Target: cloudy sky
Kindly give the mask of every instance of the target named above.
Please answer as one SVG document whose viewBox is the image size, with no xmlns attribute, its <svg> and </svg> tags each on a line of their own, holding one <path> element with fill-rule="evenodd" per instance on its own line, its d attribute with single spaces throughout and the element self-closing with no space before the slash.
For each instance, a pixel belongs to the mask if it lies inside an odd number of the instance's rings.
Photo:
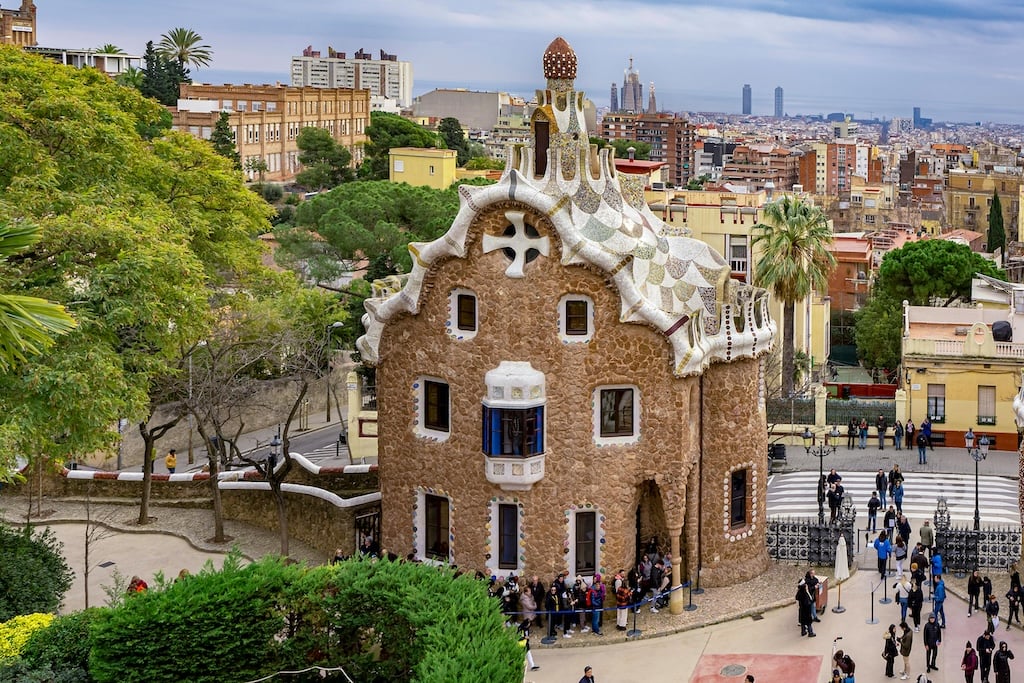
<svg viewBox="0 0 1024 683">
<path fill-rule="evenodd" d="M 134 0 L 37 0 L 39 44 L 56 47 L 93 47 L 110 42 L 131 53 L 142 54 L 145 42 L 178 25 L 196 30 L 215 51 L 212 68 L 193 73 L 196 80 L 210 82 L 287 82 L 290 57 L 310 45 L 326 54 L 328 45 L 350 54 L 361 48 L 376 54 L 382 49 L 414 64 L 416 95 L 438 86 L 507 90 L 527 96 L 543 84 L 540 64 L 543 50 L 556 35 L 563 35 L 577 52 L 580 66 L 577 82 L 600 106 L 608 104 L 610 82 L 620 82 L 630 54 L 645 86 L 654 81 L 660 109 L 740 112 L 742 84 L 752 85 L 754 113 L 772 113 L 774 87 L 783 86 L 787 114 L 851 111 L 859 117 L 910 117 L 913 105 L 936 120 L 1024 123 L 1024 4 L 1017 0 L 634 0 L 333 0 L 170 0 L 162 3 Z M 3 0 L 3 7 L 15 7 L 20 0 Z"/>
</svg>

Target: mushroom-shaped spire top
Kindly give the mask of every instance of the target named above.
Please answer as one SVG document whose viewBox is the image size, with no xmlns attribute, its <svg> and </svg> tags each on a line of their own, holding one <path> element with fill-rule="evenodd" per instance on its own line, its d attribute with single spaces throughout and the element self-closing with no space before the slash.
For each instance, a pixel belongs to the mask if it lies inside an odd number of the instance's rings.
<svg viewBox="0 0 1024 683">
<path fill-rule="evenodd" d="M 544 74 L 546 79 L 572 80 L 576 78 L 577 64 L 577 58 L 574 51 L 564 38 L 559 36 L 552 41 L 544 53 L 543 60 Z"/>
</svg>

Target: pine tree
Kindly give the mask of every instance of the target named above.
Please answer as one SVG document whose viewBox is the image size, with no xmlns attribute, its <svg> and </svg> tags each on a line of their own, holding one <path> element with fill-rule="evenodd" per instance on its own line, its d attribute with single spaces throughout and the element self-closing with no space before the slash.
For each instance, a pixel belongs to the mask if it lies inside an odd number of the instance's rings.
<svg viewBox="0 0 1024 683">
<path fill-rule="evenodd" d="M 227 112 L 221 112 L 220 116 L 217 121 L 211 134 L 210 141 L 216 153 L 232 161 L 233 165 L 238 171 L 242 168 L 239 152 L 238 154 L 229 122 L 229 117 Z"/>
<path fill-rule="evenodd" d="M 987 252 L 993 253 L 998 249 L 1005 253 L 1006 245 L 1006 238 L 1000 199 L 997 191 L 994 191 L 990 207 L 988 219 L 989 228 L 988 231 Z"/>
</svg>

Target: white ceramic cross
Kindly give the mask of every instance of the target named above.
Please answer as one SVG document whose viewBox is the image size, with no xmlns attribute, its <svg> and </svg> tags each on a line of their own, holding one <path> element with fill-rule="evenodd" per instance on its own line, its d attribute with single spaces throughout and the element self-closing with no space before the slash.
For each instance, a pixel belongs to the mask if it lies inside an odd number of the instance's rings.
<svg viewBox="0 0 1024 683">
<path fill-rule="evenodd" d="M 550 242 L 548 237 L 530 237 L 526 232 L 524 219 L 526 215 L 520 211 L 507 211 L 504 216 L 515 228 L 514 234 L 510 236 L 501 236 L 483 235 L 483 253 L 509 248 L 514 251 L 515 256 L 512 262 L 505 271 L 506 276 L 512 278 L 524 278 L 525 274 L 523 270 L 526 262 L 527 250 L 534 249 L 547 258 L 549 254 L 549 246 Z"/>
</svg>

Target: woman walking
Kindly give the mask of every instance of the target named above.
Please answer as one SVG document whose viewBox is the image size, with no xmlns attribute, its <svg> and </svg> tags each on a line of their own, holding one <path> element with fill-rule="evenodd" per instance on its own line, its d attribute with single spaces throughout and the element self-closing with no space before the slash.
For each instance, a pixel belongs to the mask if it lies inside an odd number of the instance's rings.
<svg viewBox="0 0 1024 683">
<path fill-rule="evenodd" d="M 801 629 L 801 636 L 817 637 L 813 630 L 813 618 L 815 607 L 815 599 L 811 594 L 805 580 L 801 579 L 798 584 L 798 587 L 795 598 L 798 605 L 798 619 Z"/>
<path fill-rule="evenodd" d="M 902 450 L 904 435 L 905 432 L 904 427 L 898 419 L 894 425 L 893 438 L 893 445 L 896 450 Z"/>
<path fill-rule="evenodd" d="M 961 663 L 961 669 L 964 671 L 965 683 L 973 683 L 974 673 L 978 667 L 978 657 L 970 641 L 967 641 Z"/>
</svg>

